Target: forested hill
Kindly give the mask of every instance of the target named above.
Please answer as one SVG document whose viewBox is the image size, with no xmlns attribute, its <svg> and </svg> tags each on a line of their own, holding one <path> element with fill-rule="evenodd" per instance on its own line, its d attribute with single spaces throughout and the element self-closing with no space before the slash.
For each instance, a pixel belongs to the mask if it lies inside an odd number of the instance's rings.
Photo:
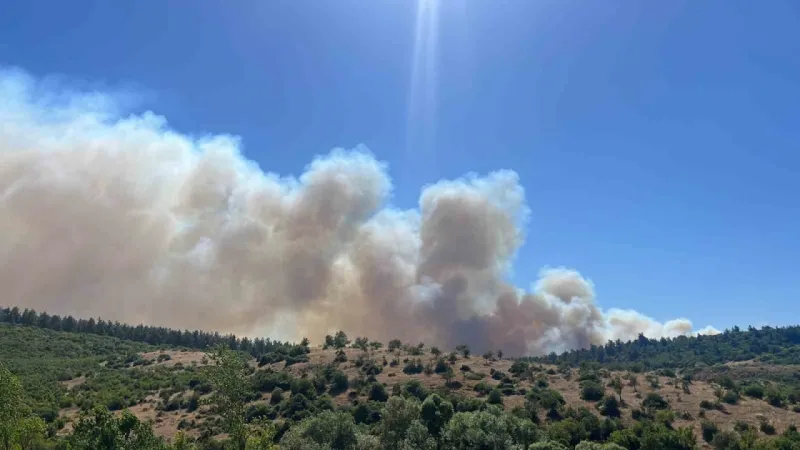
<svg viewBox="0 0 800 450">
<path fill-rule="evenodd" d="M 688 367 L 703 363 L 709 365 L 734 361 L 740 361 L 757 359 L 763 362 L 775 364 L 800 364 L 800 326 L 778 327 L 766 326 L 760 329 L 750 327 L 745 331 L 736 327 L 717 335 L 703 335 L 695 337 L 682 336 L 671 339 L 649 339 L 640 334 L 638 339 L 629 342 L 609 341 L 606 345 L 570 351 L 558 355 L 554 353 L 541 357 L 527 358 L 530 360 L 543 363 L 577 365 L 583 362 L 596 362 L 621 368 L 634 368 L 638 366 L 643 370 L 671 367 Z"/>
<path fill-rule="evenodd" d="M 749 327 L 746 331 L 735 327 L 720 334 L 691 337 L 682 336 L 672 339 L 649 339 L 640 334 L 638 339 L 629 342 L 609 341 L 606 345 L 574 350 L 563 353 L 523 359 L 542 363 L 576 365 L 586 361 L 599 363 L 620 368 L 640 368 L 644 370 L 671 367 L 687 367 L 702 363 L 709 365 L 727 362 L 757 359 L 763 362 L 778 364 L 800 364 L 800 326 L 778 327 L 766 326 L 760 329 Z M 251 339 L 203 331 L 184 331 L 167 328 L 141 325 L 135 326 L 97 319 L 77 319 L 70 316 L 61 316 L 15 307 L 0 308 L 0 323 L 18 324 L 60 331 L 88 333 L 155 345 L 179 346 L 203 350 L 222 344 L 231 349 L 245 352 L 255 357 L 277 351 L 291 355 L 293 347 L 304 347 L 307 341 L 300 345 L 263 338 Z"/>
<path fill-rule="evenodd" d="M 203 350 L 222 344 L 231 349 L 248 353 L 255 357 L 264 354 L 283 350 L 288 354 L 295 345 L 287 342 L 274 341 L 268 338 L 238 338 L 234 335 L 221 335 L 216 332 L 179 330 L 162 327 L 139 325 L 135 326 L 93 318 L 85 319 L 66 316 L 51 315 L 46 312 L 39 313 L 31 309 L 22 310 L 17 307 L 0 308 L 0 322 L 14 325 L 33 326 L 59 331 L 86 333 L 155 345 L 184 347 Z"/>
</svg>

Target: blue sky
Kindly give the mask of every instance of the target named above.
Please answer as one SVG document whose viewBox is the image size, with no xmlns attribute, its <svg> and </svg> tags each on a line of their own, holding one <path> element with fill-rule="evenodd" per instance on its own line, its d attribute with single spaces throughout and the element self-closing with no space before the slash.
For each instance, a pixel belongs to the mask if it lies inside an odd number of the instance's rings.
<svg viewBox="0 0 800 450">
<path fill-rule="evenodd" d="M 315 154 L 362 143 L 389 165 L 395 188 L 394 203 L 403 208 L 415 207 L 421 187 L 441 179 L 507 168 L 519 173 L 532 212 L 527 241 L 518 257 L 513 276 L 517 285 L 528 286 L 542 265 L 574 267 L 595 282 L 602 307 L 634 308 L 661 321 L 684 315 L 699 327 L 795 323 L 800 314 L 800 237 L 800 2 L 721 0 L 652 2 L 590 1 L 443 1 L 438 9 L 436 54 L 415 54 L 416 4 L 410 0 L 365 1 L 121 2 L 75 0 L 67 2 L 30 0 L 0 5 L 0 64 L 20 67 L 37 76 L 58 74 L 96 88 L 123 87 L 147 94 L 138 108 L 162 113 L 177 130 L 192 133 L 231 133 L 242 137 L 244 153 L 268 171 L 298 175 Z M 412 89 L 413 62 L 428 61 L 428 71 Z"/>
</svg>

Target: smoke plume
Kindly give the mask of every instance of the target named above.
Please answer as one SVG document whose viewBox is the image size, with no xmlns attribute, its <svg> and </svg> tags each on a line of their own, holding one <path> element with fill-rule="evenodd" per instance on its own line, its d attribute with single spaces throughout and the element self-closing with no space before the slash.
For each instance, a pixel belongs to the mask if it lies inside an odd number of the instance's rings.
<svg viewBox="0 0 800 450">
<path fill-rule="evenodd" d="M 395 338 L 450 347 L 463 342 L 477 348 L 504 348 L 508 354 L 533 354 L 588 346 L 619 338 L 675 336 L 692 333 L 692 324 L 683 318 L 661 324 L 636 312 L 598 309 L 593 284 L 573 269 L 544 268 L 529 292 L 506 283 L 510 264 L 524 240 L 523 232 L 529 212 L 517 174 L 505 171 L 440 182 L 422 189 L 418 209 L 401 211 L 387 206 L 393 189 L 386 167 L 362 147 L 352 151 L 336 150 L 313 160 L 298 179 L 265 172 L 241 155 L 237 138 L 229 136 L 192 137 L 169 129 L 164 118 L 149 112 L 121 117 L 114 96 L 48 89 L 20 72 L 0 72 L 0 281 L 3 287 L 3 303 L 56 313 L 140 323 L 297 339 L 305 335 L 317 342 L 336 329 L 384 340 Z"/>
</svg>

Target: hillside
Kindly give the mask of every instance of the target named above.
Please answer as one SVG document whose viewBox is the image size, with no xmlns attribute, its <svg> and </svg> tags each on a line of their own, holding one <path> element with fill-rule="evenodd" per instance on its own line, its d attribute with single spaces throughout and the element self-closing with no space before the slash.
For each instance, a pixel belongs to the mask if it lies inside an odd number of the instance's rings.
<svg viewBox="0 0 800 450">
<path fill-rule="evenodd" d="M 769 353 L 761 352 L 761 361 L 721 361 L 714 365 L 659 364 L 659 371 L 646 371 L 638 364 L 619 371 L 620 360 L 603 363 L 585 360 L 574 368 L 561 359 L 559 365 L 498 358 L 498 354 L 473 355 L 463 346 L 451 352 L 392 341 L 386 345 L 360 338 L 351 343 L 343 332 L 328 338 L 323 346 L 279 344 L 257 355 L 239 339 L 218 340 L 238 351 L 132 341 L 83 331 L 58 331 L 18 324 L 0 324 L 0 361 L 21 383 L 21 399 L 44 423 L 38 446 L 53 445 L 69 441 L 73 448 L 98 448 L 96 426 L 116 422 L 102 411 L 109 410 L 119 416 L 118 433 L 136 428 L 135 437 L 128 432 L 126 444 L 107 448 L 164 448 L 166 442 L 214 449 L 239 431 L 250 435 L 250 441 L 279 442 L 282 448 L 399 448 L 410 449 L 525 448 L 538 441 L 539 448 L 573 448 L 582 441 L 615 443 L 630 449 L 693 448 L 705 447 L 769 449 L 800 448 L 800 436 L 792 426 L 800 420 L 800 365 L 768 363 Z M 673 355 L 697 338 L 657 341 L 662 355 Z M 751 330 L 732 333 L 739 342 L 758 340 Z M 788 340 L 784 347 L 764 346 L 778 354 L 795 344 Z M 169 330 L 163 336 L 187 335 Z"/>
</svg>

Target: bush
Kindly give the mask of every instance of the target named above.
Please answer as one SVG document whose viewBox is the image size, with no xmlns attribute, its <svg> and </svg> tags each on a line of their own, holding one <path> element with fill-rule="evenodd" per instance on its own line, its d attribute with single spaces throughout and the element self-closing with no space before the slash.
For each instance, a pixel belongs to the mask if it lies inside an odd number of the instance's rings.
<svg viewBox="0 0 800 450">
<path fill-rule="evenodd" d="M 272 404 L 276 404 L 281 402 L 284 398 L 284 390 L 278 387 L 273 390 L 271 395 L 270 402 Z"/>
<path fill-rule="evenodd" d="M 600 407 L 600 411 L 602 415 L 612 417 L 620 417 L 621 413 L 619 406 L 619 402 L 615 396 L 612 395 L 605 397 Z"/>
<path fill-rule="evenodd" d="M 750 397 L 761 399 L 764 395 L 765 391 L 763 386 L 759 384 L 749 384 L 744 390 L 744 394 Z"/>
<path fill-rule="evenodd" d="M 726 391 L 722 398 L 722 401 L 729 404 L 733 405 L 737 403 L 739 399 L 739 395 L 734 391 L 730 390 Z"/>
<path fill-rule="evenodd" d="M 711 443 L 716 435 L 719 431 L 719 428 L 714 423 L 704 419 L 701 423 L 701 431 L 702 437 L 706 442 Z"/>
<path fill-rule="evenodd" d="M 774 435 L 776 431 L 775 427 L 771 423 L 766 420 L 762 420 L 760 424 L 760 430 L 764 433 L 768 435 Z"/>
<path fill-rule="evenodd" d="M 776 387 L 770 386 L 764 393 L 765 400 L 771 405 L 777 407 L 782 407 L 785 400 L 784 395 Z"/>
<path fill-rule="evenodd" d="M 740 438 L 738 434 L 732 431 L 725 431 L 716 433 L 711 443 L 714 448 L 718 450 L 738 450 L 742 448 L 740 444 Z"/>
<path fill-rule="evenodd" d="M 642 404 L 645 408 L 659 410 L 662 409 L 668 409 L 669 405 L 667 401 L 660 395 L 656 393 L 652 392 L 648 394 L 644 400 L 643 400 Z"/>
<path fill-rule="evenodd" d="M 420 360 L 412 360 L 407 363 L 403 369 L 403 372 L 407 374 L 418 374 L 423 372 L 424 368 Z"/>
<path fill-rule="evenodd" d="M 590 401 L 598 401 L 602 399 L 604 395 L 604 389 L 599 383 L 592 381 L 586 381 L 582 383 L 580 396 L 583 400 Z"/>
<path fill-rule="evenodd" d="M 373 383 L 370 389 L 369 394 L 369 400 L 380 402 L 384 402 L 388 400 L 389 396 L 383 384 L 379 383 Z"/>
<path fill-rule="evenodd" d="M 481 381 L 475 385 L 473 389 L 477 392 L 483 395 L 485 395 L 492 391 L 492 387 L 487 383 L 483 381 Z"/>
<path fill-rule="evenodd" d="M 502 405 L 503 403 L 502 392 L 496 389 L 494 389 L 490 391 L 486 401 L 489 404 L 493 404 Z"/>
<path fill-rule="evenodd" d="M 198 409 L 200 400 L 200 396 L 196 393 L 194 393 L 189 399 L 189 400 L 187 404 L 187 410 L 188 412 L 192 412 Z"/>
<path fill-rule="evenodd" d="M 339 370 L 336 370 L 331 377 L 331 393 L 335 395 L 336 394 L 346 391 L 349 387 L 349 381 L 345 373 Z"/>
</svg>

